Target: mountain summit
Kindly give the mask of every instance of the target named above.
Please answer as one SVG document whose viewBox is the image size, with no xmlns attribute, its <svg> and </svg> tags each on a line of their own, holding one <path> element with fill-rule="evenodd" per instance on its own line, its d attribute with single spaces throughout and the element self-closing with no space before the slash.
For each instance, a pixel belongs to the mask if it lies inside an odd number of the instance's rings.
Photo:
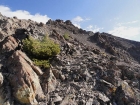
<svg viewBox="0 0 140 105">
<path fill-rule="evenodd" d="M 54 21 L 50 19 L 46 24 L 42 23 L 38 23 L 29 19 L 30 20 L 19 19 L 16 17 L 11 18 L 3 16 L 4 15 L 0 14 L 0 105 L 140 105 L 140 42 L 133 41 L 114 36 L 110 34 L 106 33 L 94 32 L 84 30 L 74 26 L 70 20 L 65 21 L 58 19 Z"/>
</svg>

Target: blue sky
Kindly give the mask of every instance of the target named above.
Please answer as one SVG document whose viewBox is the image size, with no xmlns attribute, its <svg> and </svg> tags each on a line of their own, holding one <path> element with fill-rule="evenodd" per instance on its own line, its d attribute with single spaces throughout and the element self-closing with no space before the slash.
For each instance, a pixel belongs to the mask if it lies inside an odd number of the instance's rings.
<svg viewBox="0 0 140 105">
<path fill-rule="evenodd" d="M 139 41 L 140 41 L 140 0 L 58 0 L 25 0 L 1 0 L 0 3 L 0 12 L 4 15 L 10 17 L 17 16 L 18 18 L 25 19 L 29 19 L 29 18 L 35 21 L 47 23 L 45 22 L 49 19 L 56 20 L 54 19 L 70 20 L 72 21 L 74 25 L 80 28 L 88 30 L 95 32 L 99 31 L 100 32 L 105 32 L 121 37 L 128 39 Z"/>
</svg>

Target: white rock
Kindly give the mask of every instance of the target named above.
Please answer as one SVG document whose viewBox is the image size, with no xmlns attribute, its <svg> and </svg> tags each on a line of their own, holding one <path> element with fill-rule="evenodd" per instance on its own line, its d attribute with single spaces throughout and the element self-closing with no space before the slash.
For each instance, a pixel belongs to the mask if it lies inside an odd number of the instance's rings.
<svg viewBox="0 0 140 105">
<path fill-rule="evenodd" d="M 1 72 L 0 74 L 0 86 L 2 86 L 3 82 L 3 76 Z"/>
</svg>

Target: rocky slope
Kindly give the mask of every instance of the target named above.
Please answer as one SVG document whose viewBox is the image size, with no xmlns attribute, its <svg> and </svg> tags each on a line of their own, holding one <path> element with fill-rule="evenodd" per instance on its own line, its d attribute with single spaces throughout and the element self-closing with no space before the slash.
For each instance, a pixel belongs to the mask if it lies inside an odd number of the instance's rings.
<svg viewBox="0 0 140 105">
<path fill-rule="evenodd" d="M 76 27 L 68 20 L 67 21 L 57 20 L 54 21 L 50 20 L 45 24 L 35 22 L 31 20 L 22 20 L 15 18 L 17 17 L 10 18 L 0 15 L 0 105 L 140 105 L 140 47 L 140 43 L 137 42 L 116 37 L 106 33 L 95 33 L 88 31 L 83 30 Z M 43 69 L 36 66 L 26 54 L 22 49 L 22 40 L 26 38 L 30 35 L 37 39 L 41 39 L 46 34 L 55 41 L 60 44 L 61 49 L 61 53 L 52 59 L 51 64 L 51 68 L 47 69 Z M 67 33 L 69 35 L 69 39 L 66 41 L 63 35 Z"/>
</svg>

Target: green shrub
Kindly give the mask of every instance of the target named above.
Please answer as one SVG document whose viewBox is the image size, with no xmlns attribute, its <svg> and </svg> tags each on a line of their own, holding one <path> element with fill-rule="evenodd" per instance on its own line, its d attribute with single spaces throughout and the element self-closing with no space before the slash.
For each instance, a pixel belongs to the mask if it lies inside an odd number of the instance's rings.
<svg viewBox="0 0 140 105">
<path fill-rule="evenodd" d="M 49 62 L 48 63 L 48 59 L 49 59 L 54 56 L 60 53 L 60 46 L 50 39 L 46 36 L 40 41 L 36 39 L 34 39 L 34 38 L 30 36 L 27 40 L 27 38 L 23 40 L 23 48 L 26 53 L 32 58 L 30 59 L 35 59 L 34 61 L 36 65 L 41 66 L 47 67 Z"/>
<path fill-rule="evenodd" d="M 41 67 L 48 68 L 50 67 L 50 63 L 49 60 L 43 60 L 33 59 L 33 61 L 36 65 Z"/>
<path fill-rule="evenodd" d="M 70 38 L 68 34 L 66 32 L 63 36 L 65 40 L 69 40 Z"/>
</svg>

